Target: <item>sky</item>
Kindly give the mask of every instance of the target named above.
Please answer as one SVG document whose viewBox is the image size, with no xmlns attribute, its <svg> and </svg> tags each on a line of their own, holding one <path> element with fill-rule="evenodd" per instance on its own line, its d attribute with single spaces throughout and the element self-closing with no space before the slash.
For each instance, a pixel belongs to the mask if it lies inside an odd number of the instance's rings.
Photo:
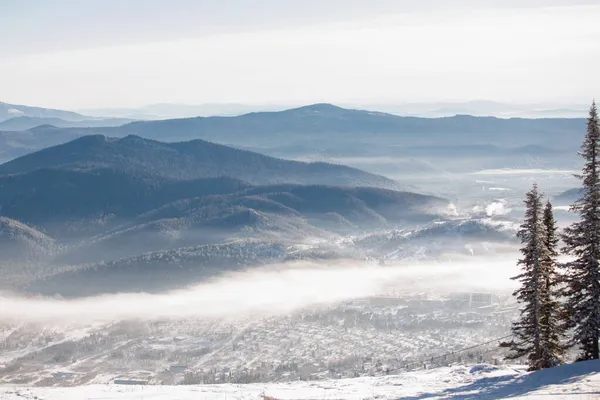
<svg viewBox="0 0 600 400">
<path fill-rule="evenodd" d="M 600 96 L 600 1 L 596 0 L 418 0 L 85 0 L 0 0 L 0 101 L 57 108 L 76 109 L 112 107 L 135 107 L 164 102 L 193 104 L 214 103 L 287 104 L 371 102 L 384 103 L 462 101 L 481 99 L 515 103 L 552 102 L 585 104 Z"/>
</svg>

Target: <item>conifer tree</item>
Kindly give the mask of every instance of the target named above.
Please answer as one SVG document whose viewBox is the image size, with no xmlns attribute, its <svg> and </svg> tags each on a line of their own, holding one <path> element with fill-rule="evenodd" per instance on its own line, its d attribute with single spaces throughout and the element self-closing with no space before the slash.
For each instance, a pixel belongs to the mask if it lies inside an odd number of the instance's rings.
<svg viewBox="0 0 600 400">
<path fill-rule="evenodd" d="M 521 313 L 519 320 L 513 323 L 512 331 L 514 336 L 513 341 L 504 345 L 510 347 L 511 352 L 507 358 L 514 359 L 527 356 L 530 370 L 537 370 L 546 367 L 545 359 L 548 352 L 544 345 L 545 330 L 541 327 L 544 308 L 543 304 L 545 297 L 544 291 L 547 277 L 544 271 L 544 265 L 551 257 L 547 247 L 547 239 L 541 195 L 535 183 L 532 188 L 526 195 L 525 203 L 526 208 L 524 221 L 517 234 L 523 245 L 521 252 L 523 256 L 517 263 L 522 269 L 522 273 L 511 279 L 520 281 L 522 286 L 513 293 L 522 306 Z"/>
<path fill-rule="evenodd" d="M 565 329 L 565 325 L 563 321 L 565 316 L 560 299 L 561 294 L 560 285 L 560 277 L 558 273 L 558 241 L 559 243 L 558 231 L 554 217 L 551 203 L 548 200 L 543 212 L 543 222 L 545 233 L 545 246 L 547 251 L 542 262 L 543 288 L 541 292 L 540 307 L 540 322 L 542 349 L 542 353 L 541 368 L 547 368 L 561 364 L 565 351 L 565 347 L 563 343 Z"/>
<path fill-rule="evenodd" d="M 583 188 L 581 196 L 570 209 L 579 214 L 580 219 L 565 230 L 563 239 L 565 243 L 564 252 L 574 258 L 566 264 L 565 283 L 566 309 L 568 317 L 568 326 L 573 329 L 573 336 L 571 344 L 579 346 L 581 351 L 578 360 L 600 359 L 599 339 L 600 335 L 600 155 L 600 131 L 596 104 L 593 101 L 587 122 L 587 131 L 580 154 L 584 159 L 584 164 L 580 178 L 583 184 Z"/>
</svg>

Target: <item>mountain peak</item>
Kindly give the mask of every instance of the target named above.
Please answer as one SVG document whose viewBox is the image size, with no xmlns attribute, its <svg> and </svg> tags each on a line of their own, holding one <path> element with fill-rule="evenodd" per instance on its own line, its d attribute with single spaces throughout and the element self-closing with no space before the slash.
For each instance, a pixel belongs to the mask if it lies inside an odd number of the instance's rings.
<svg viewBox="0 0 600 400">
<path fill-rule="evenodd" d="M 321 113 L 326 113 L 346 111 L 345 109 L 335 105 L 328 103 L 319 103 L 315 104 L 309 105 L 287 110 L 293 112 L 300 112 Z"/>
<path fill-rule="evenodd" d="M 154 142 L 153 140 L 147 139 L 135 134 L 130 134 L 126 136 L 117 140 L 120 143 L 137 143 Z"/>
<path fill-rule="evenodd" d="M 40 131 L 49 130 L 58 129 L 55 125 L 49 124 L 40 124 L 42 125 L 38 125 L 28 130 L 33 131 Z M 21 118 L 20 116 L 19 118 Z"/>
<path fill-rule="evenodd" d="M 312 164 L 275 158 L 252 152 L 200 140 L 167 143 L 144 138 L 136 135 L 129 135 L 119 139 L 98 134 L 78 138 L 70 142 L 31 153 L 11 161 L 0 166 L 0 174 L 14 174 L 34 171 L 43 168 L 56 168 L 72 170 L 85 170 L 97 168 L 107 168 L 115 170 L 144 172 L 151 175 L 181 180 L 227 176 L 256 184 L 289 183 L 314 184 L 326 184 L 335 183 L 341 186 L 370 186 L 397 189 L 401 187 L 394 181 L 381 176 L 348 167 L 329 164 Z"/>
</svg>

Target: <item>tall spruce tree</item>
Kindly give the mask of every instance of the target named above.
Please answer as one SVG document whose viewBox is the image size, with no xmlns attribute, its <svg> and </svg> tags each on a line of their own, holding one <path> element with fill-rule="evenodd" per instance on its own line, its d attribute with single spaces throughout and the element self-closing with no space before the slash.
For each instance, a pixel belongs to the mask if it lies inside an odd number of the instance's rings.
<svg viewBox="0 0 600 400">
<path fill-rule="evenodd" d="M 558 273 L 558 245 L 559 241 L 558 230 L 554 217 L 551 203 L 548 200 L 543 211 L 543 222 L 545 233 L 545 246 L 547 250 L 545 257 L 542 261 L 543 289 L 541 292 L 540 321 L 542 349 L 542 353 L 541 368 L 548 368 L 557 365 L 561 363 L 566 349 L 563 343 L 565 334 L 564 313 L 560 298 L 561 294 L 560 283 L 560 277 Z"/>
<path fill-rule="evenodd" d="M 530 370 L 537 370 L 548 366 L 546 361 L 549 357 L 548 350 L 544 344 L 545 331 L 542 327 L 546 282 L 545 265 L 551 256 L 547 246 L 547 240 L 542 201 L 542 196 L 539 192 L 536 183 L 527 194 L 524 201 L 526 208 L 524 221 L 517 234 L 523 245 L 521 252 L 523 256 L 517 263 L 522 269 L 522 273 L 512 278 L 521 282 L 521 287 L 515 291 L 514 295 L 522 306 L 520 319 L 513 323 L 512 331 L 514 336 L 513 341 L 507 344 L 511 350 L 508 359 L 514 359 L 527 356 Z"/>
<path fill-rule="evenodd" d="M 568 326 L 573 329 L 573 336 L 571 344 L 580 346 L 581 353 L 578 360 L 600 359 L 599 339 L 600 335 L 600 163 L 600 131 L 596 104 L 593 101 L 587 122 L 587 133 L 580 153 L 585 161 L 580 178 L 583 184 L 583 189 L 579 198 L 570 209 L 579 214 L 580 219 L 565 230 L 563 238 L 565 244 L 564 253 L 573 257 L 573 260 L 565 264 L 565 283 L 566 309 L 568 317 Z"/>
</svg>

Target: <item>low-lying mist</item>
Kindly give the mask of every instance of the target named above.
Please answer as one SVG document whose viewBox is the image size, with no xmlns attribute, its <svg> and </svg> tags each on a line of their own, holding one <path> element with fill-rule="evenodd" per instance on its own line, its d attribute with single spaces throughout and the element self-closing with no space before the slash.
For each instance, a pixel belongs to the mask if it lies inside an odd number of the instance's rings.
<svg viewBox="0 0 600 400">
<path fill-rule="evenodd" d="M 71 300 L 43 297 L 28 297 L 7 293 L 0 293 L 0 307 L 3 323 L 70 323 L 80 324 L 103 321 L 133 319 L 140 320 L 203 318 L 245 318 L 287 314 L 307 308 L 331 306 L 343 301 L 394 293 L 403 295 L 430 294 L 435 295 L 455 292 L 476 291 L 507 293 L 514 288 L 514 282 L 508 279 L 516 274 L 516 256 L 498 258 L 481 258 L 455 257 L 452 262 L 429 262 L 401 263 L 383 266 L 353 261 L 341 261 L 327 264 L 300 262 L 283 264 L 227 274 L 215 279 L 183 289 L 159 294 L 137 293 L 128 293 L 90 297 Z"/>
</svg>

